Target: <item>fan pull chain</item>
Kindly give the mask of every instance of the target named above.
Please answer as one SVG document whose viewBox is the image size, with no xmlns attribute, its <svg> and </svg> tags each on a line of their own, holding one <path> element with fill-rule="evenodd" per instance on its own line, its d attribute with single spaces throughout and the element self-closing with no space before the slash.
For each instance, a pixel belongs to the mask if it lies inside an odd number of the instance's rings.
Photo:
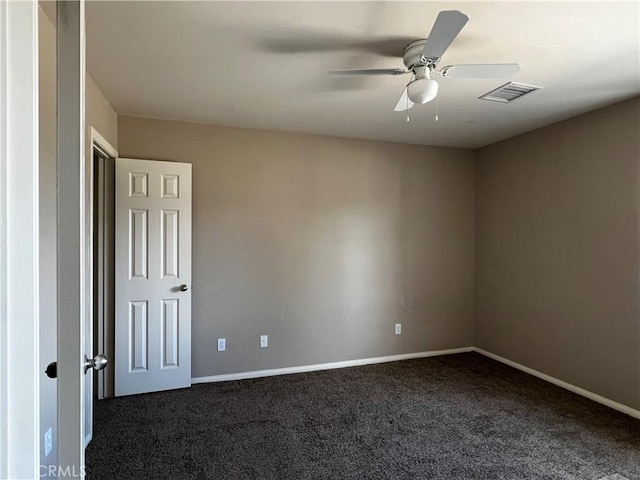
<svg viewBox="0 0 640 480">
<path fill-rule="evenodd" d="M 406 108 L 407 115 L 406 122 L 408 123 L 410 122 L 409 109 L 409 102 L 408 93 L 407 91 L 406 102 L 407 110 Z"/>
<path fill-rule="evenodd" d="M 436 101 L 435 108 L 435 121 L 437 121 L 439 120 L 438 113 L 438 98 L 436 95 L 435 103 Z"/>
</svg>

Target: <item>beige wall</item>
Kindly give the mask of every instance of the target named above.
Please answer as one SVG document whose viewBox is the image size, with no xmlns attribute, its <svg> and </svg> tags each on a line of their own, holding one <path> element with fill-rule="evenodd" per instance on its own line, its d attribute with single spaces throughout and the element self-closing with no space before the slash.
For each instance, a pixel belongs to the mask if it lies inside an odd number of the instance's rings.
<svg viewBox="0 0 640 480">
<path fill-rule="evenodd" d="M 86 100 L 86 109 L 85 111 L 87 128 L 93 127 L 113 148 L 117 149 L 118 142 L 117 129 L 117 115 L 110 104 L 96 85 L 90 75 L 87 72 L 85 90 Z M 86 146 L 90 149 L 91 145 L 89 139 Z"/>
<path fill-rule="evenodd" d="M 56 289 L 56 258 L 57 246 L 56 223 L 56 67 L 56 28 L 40 7 L 39 14 L 39 137 L 40 212 L 40 300 L 40 371 L 44 372 L 47 365 L 57 358 Z M 117 116 L 91 78 L 87 75 L 86 84 L 86 117 L 87 129 L 86 172 L 90 172 L 92 159 L 91 155 L 90 126 L 94 126 L 112 146 L 117 147 Z M 54 441 L 54 450 L 45 458 L 41 449 L 41 465 L 56 465 L 57 397 L 57 381 L 47 378 L 43 372 L 40 382 L 40 426 L 42 434 L 52 426 Z M 91 194 L 89 181 L 85 187 L 88 202 Z M 86 297 L 86 309 L 90 312 L 90 297 Z M 90 225 L 89 220 L 90 208 L 87 212 L 86 225 Z M 87 231 L 87 242 L 90 235 Z"/>
<path fill-rule="evenodd" d="M 477 152 L 475 316 L 477 346 L 636 409 L 640 408 L 640 340 L 639 229 L 640 99 L 635 99 L 596 111 L 481 149 Z"/>
<path fill-rule="evenodd" d="M 474 158 L 471 151 L 280 133 L 164 121 L 119 117 L 118 138 L 120 156 L 193 163 L 193 354 L 193 377 L 468 346 L 473 343 Z M 259 334 L 269 334 L 269 349 L 258 349 Z M 216 352 L 216 338 L 227 338 L 227 352 Z M 394 335 L 394 323 L 402 323 L 403 335 Z"/>
<path fill-rule="evenodd" d="M 188 162 L 194 165 L 194 206 L 193 377 L 474 345 L 636 409 L 640 408 L 640 102 L 637 98 L 474 151 L 470 151 L 248 130 L 124 117 L 119 118 L 118 137 L 121 156 Z M 227 337 L 228 352 L 216 353 L 216 338 Z M 270 334 L 270 348 L 258 349 L 258 335 Z M 393 336 L 393 323 L 403 323 L 403 336 Z"/>
</svg>

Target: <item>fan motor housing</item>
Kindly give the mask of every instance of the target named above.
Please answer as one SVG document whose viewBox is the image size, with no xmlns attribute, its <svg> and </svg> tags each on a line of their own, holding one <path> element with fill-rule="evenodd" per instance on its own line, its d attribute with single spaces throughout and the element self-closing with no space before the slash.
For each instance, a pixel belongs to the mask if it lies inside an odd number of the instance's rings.
<svg viewBox="0 0 640 480">
<path fill-rule="evenodd" d="M 427 42 L 427 39 L 422 39 L 410 43 L 405 47 L 403 55 L 403 61 L 407 69 L 411 70 L 415 67 L 424 65 L 429 62 L 423 62 L 422 53 Z"/>
</svg>

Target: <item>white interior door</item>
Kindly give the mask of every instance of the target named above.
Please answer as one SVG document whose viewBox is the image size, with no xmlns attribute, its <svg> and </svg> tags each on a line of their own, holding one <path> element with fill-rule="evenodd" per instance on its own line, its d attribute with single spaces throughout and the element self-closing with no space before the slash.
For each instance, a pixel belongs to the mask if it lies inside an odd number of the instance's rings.
<svg viewBox="0 0 640 480">
<path fill-rule="evenodd" d="M 85 45 L 84 0 L 57 2 L 57 68 L 57 271 L 58 397 L 57 401 L 58 429 L 58 465 L 65 467 L 68 475 L 81 475 L 84 468 L 84 452 L 86 433 L 91 427 L 86 422 L 87 405 L 85 395 L 85 354 L 91 355 L 91 351 L 85 350 L 86 326 L 85 296 L 88 292 L 86 285 L 86 226 L 84 222 L 85 164 L 84 160 L 85 124 L 84 108 L 85 104 Z"/>
<path fill-rule="evenodd" d="M 116 396 L 187 387 L 191 385 L 191 164 L 157 161 L 116 158 L 115 201 L 115 284 L 115 392 Z"/>
</svg>

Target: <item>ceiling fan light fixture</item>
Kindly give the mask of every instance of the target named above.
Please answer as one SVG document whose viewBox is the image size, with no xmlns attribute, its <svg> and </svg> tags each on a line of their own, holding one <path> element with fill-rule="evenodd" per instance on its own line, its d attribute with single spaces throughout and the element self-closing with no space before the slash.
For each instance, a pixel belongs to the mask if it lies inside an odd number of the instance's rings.
<svg viewBox="0 0 640 480">
<path fill-rule="evenodd" d="M 432 100 L 437 96 L 438 90 L 438 84 L 436 81 L 429 78 L 418 78 L 409 83 L 407 88 L 408 92 L 408 96 L 411 101 L 415 103 L 424 104 Z"/>
</svg>

